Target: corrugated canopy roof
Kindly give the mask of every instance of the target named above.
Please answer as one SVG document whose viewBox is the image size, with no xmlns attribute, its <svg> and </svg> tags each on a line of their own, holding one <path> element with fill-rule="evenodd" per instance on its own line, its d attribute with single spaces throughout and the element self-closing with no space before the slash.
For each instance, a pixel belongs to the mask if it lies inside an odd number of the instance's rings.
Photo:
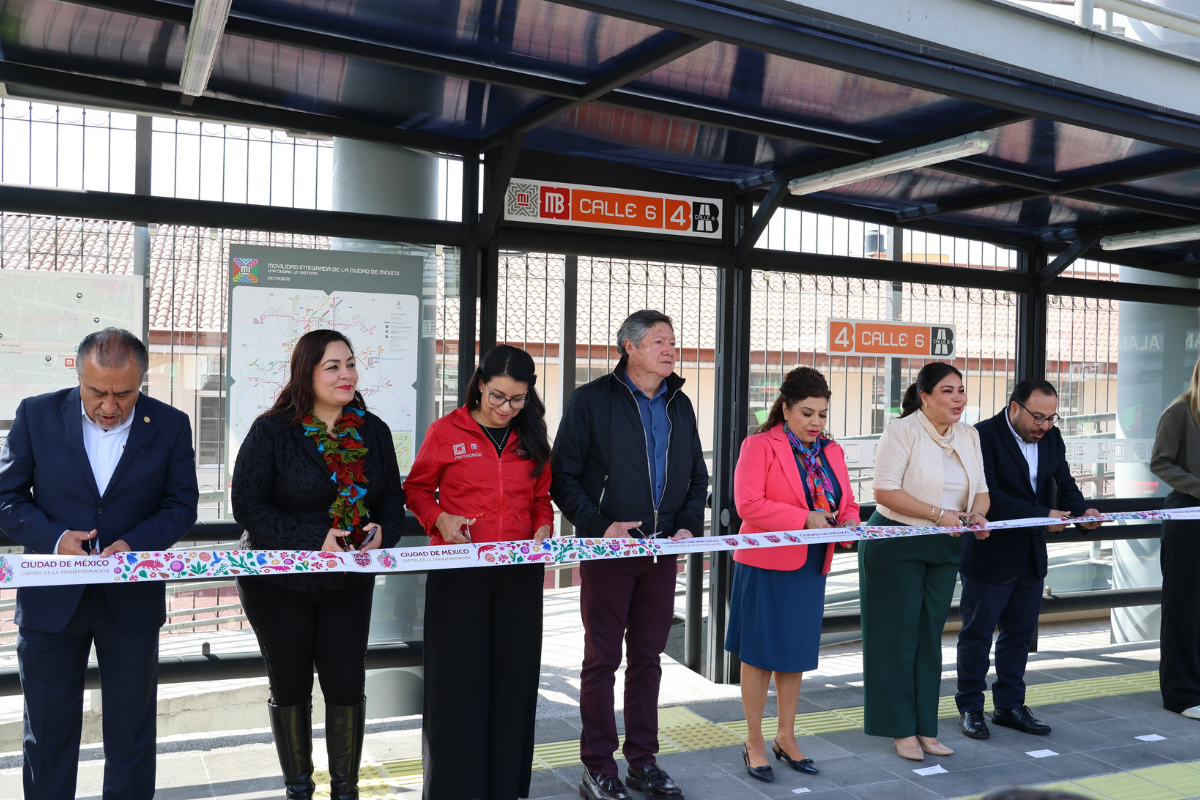
<svg viewBox="0 0 1200 800">
<path fill-rule="evenodd" d="M 1120 233 L 1200 223 L 1200 120 L 1007 67 L 807 16 L 791 4 L 734 0 L 235 0 L 204 99 L 167 109 L 156 99 L 177 91 L 191 7 L 157 0 L 4 0 L 0 78 L 15 89 L 128 107 L 202 115 L 218 108 L 224 118 L 261 121 L 273 110 L 296 112 L 317 132 L 334 121 L 361 124 L 365 139 L 386 131 L 395 141 L 450 154 L 515 146 L 609 163 L 617 186 L 623 166 L 736 184 L 738 191 L 762 193 L 772 182 L 983 129 L 991 130 L 996 141 L 986 154 L 786 200 L 787 205 L 921 228 L 931 222 L 976 238 L 1018 235 L 1053 246 L 1085 234 Z M 1142 265 L 1190 263 L 1193 243 L 1134 250 Z"/>
</svg>

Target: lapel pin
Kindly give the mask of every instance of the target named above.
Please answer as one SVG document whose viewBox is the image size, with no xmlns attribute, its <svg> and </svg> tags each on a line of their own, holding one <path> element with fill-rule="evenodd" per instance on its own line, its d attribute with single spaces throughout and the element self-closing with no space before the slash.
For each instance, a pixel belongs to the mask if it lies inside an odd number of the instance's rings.
<svg viewBox="0 0 1200 800">
<path fill-rule="evenodd" d="M 150 421 L 150 417 L 148 416 L 144 416 L 144 418 L 143 418 L 145 423 L 149 423 Z"/>
</svg>

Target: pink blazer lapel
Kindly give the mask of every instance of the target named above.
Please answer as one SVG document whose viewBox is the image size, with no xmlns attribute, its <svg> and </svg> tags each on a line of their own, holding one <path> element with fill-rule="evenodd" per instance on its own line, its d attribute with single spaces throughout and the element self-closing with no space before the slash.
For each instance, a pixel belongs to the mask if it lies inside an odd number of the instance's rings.
<svg viewBox="0 0 1200 800">
<path fill-rule="evenodd" d="M 794 454 L 785 434 L 781 431 L 781 427 L 775 427 L 770 432 L 771 440 L 779 463 L 795 495 L 800 507 L 808 508 L 807 497 Z"/>
</svg>

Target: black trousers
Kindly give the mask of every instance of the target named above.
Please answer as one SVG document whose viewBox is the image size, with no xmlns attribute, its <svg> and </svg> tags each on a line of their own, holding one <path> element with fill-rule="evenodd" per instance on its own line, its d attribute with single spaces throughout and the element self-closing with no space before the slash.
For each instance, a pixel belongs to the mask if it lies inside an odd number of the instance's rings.
<svg viewBox="0 0 1200 800">
<path fill-rule="evenodd" d="M 70 800 L 75 797 L 82 724 L 84 682 L 90 648 L 95 643 L 101 682 L 104 761 L 103 800 L 149 800 L 155 792 L 156 712 L 159 631 L 131 635 L 121 629 L 112 614 L 102 585 L 86 588 L 75 613 L 62 631 L 53 634 L 20 627 L 17 640 L 20 678 L 24 697 L 23 782 L 25 800 Z"/>
<path fill-rule="evenodd" d="M 295 591 L 278 587 L 269 577 L 237 578 L 238 591 L 246 614 L 254 630 L 267 667 L 272 699 L 279 706 L 301 705 L 311 702 L 314 663 L 326 704 L 350 706 L 359 704 L 364 696 L 366 655 L 374 584 L 322 591 Z"/>
<path fill-rule="evenodd" d="M 1160 557 L 1163 581 L 1160 642 L 1160 687 L 1164 708 L 1177 713 L 1200 704 L 1200 585 L 1196 579 L 1200 561 L 1200 520 L 1163 521 Z M 1166 504 L 1168 508 L 1200 506 L 1200 500 L 1173 492 Z"/>
<path fill-rule="evenodd" d="M 995 651 L 996 680 L 992 687 L 994 708 L 1014 710 L 1025 706 L 1026 690 L 1024 679 L 1032 636 L 1037 628 L 1044 582 L 1030 567 L 1018 579 L 1006 584 L 996 584 L 963 576 L 960 603 L 962 622 L 957 645 L 957 667 L 958 687 L 956 702 L 959 712 L 983 711 L 994 631 L 999 628 Z"/>
<path fill-rule="evenodd" d="M 425 800 L 508 800 L 529 795 L 534 741 L 534 726 L 540 674 L 543 568 L 540 564 L 431 571 L 427 576 L 425 613 L 423 739 L 424 796 Z"/>
</svg>

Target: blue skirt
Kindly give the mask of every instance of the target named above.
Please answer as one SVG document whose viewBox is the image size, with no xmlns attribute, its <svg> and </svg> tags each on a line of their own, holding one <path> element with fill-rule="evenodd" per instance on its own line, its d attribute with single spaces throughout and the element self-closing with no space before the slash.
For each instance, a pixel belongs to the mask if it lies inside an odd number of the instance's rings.
<svg viewBox="0 0 1200 800">
<path fill-rule="evenodd" d="M 824 606 L 826 576 L 822 574 L 828 544 L 810 545 L 805 563 L 801 568 L 789 571 L 771 570 L 735 563 L 731 602 L 725 649 L 738 655 L 741 662 L 765 670 L 783 672 L 807 672 L 816 669 Z"/>
</svg>

